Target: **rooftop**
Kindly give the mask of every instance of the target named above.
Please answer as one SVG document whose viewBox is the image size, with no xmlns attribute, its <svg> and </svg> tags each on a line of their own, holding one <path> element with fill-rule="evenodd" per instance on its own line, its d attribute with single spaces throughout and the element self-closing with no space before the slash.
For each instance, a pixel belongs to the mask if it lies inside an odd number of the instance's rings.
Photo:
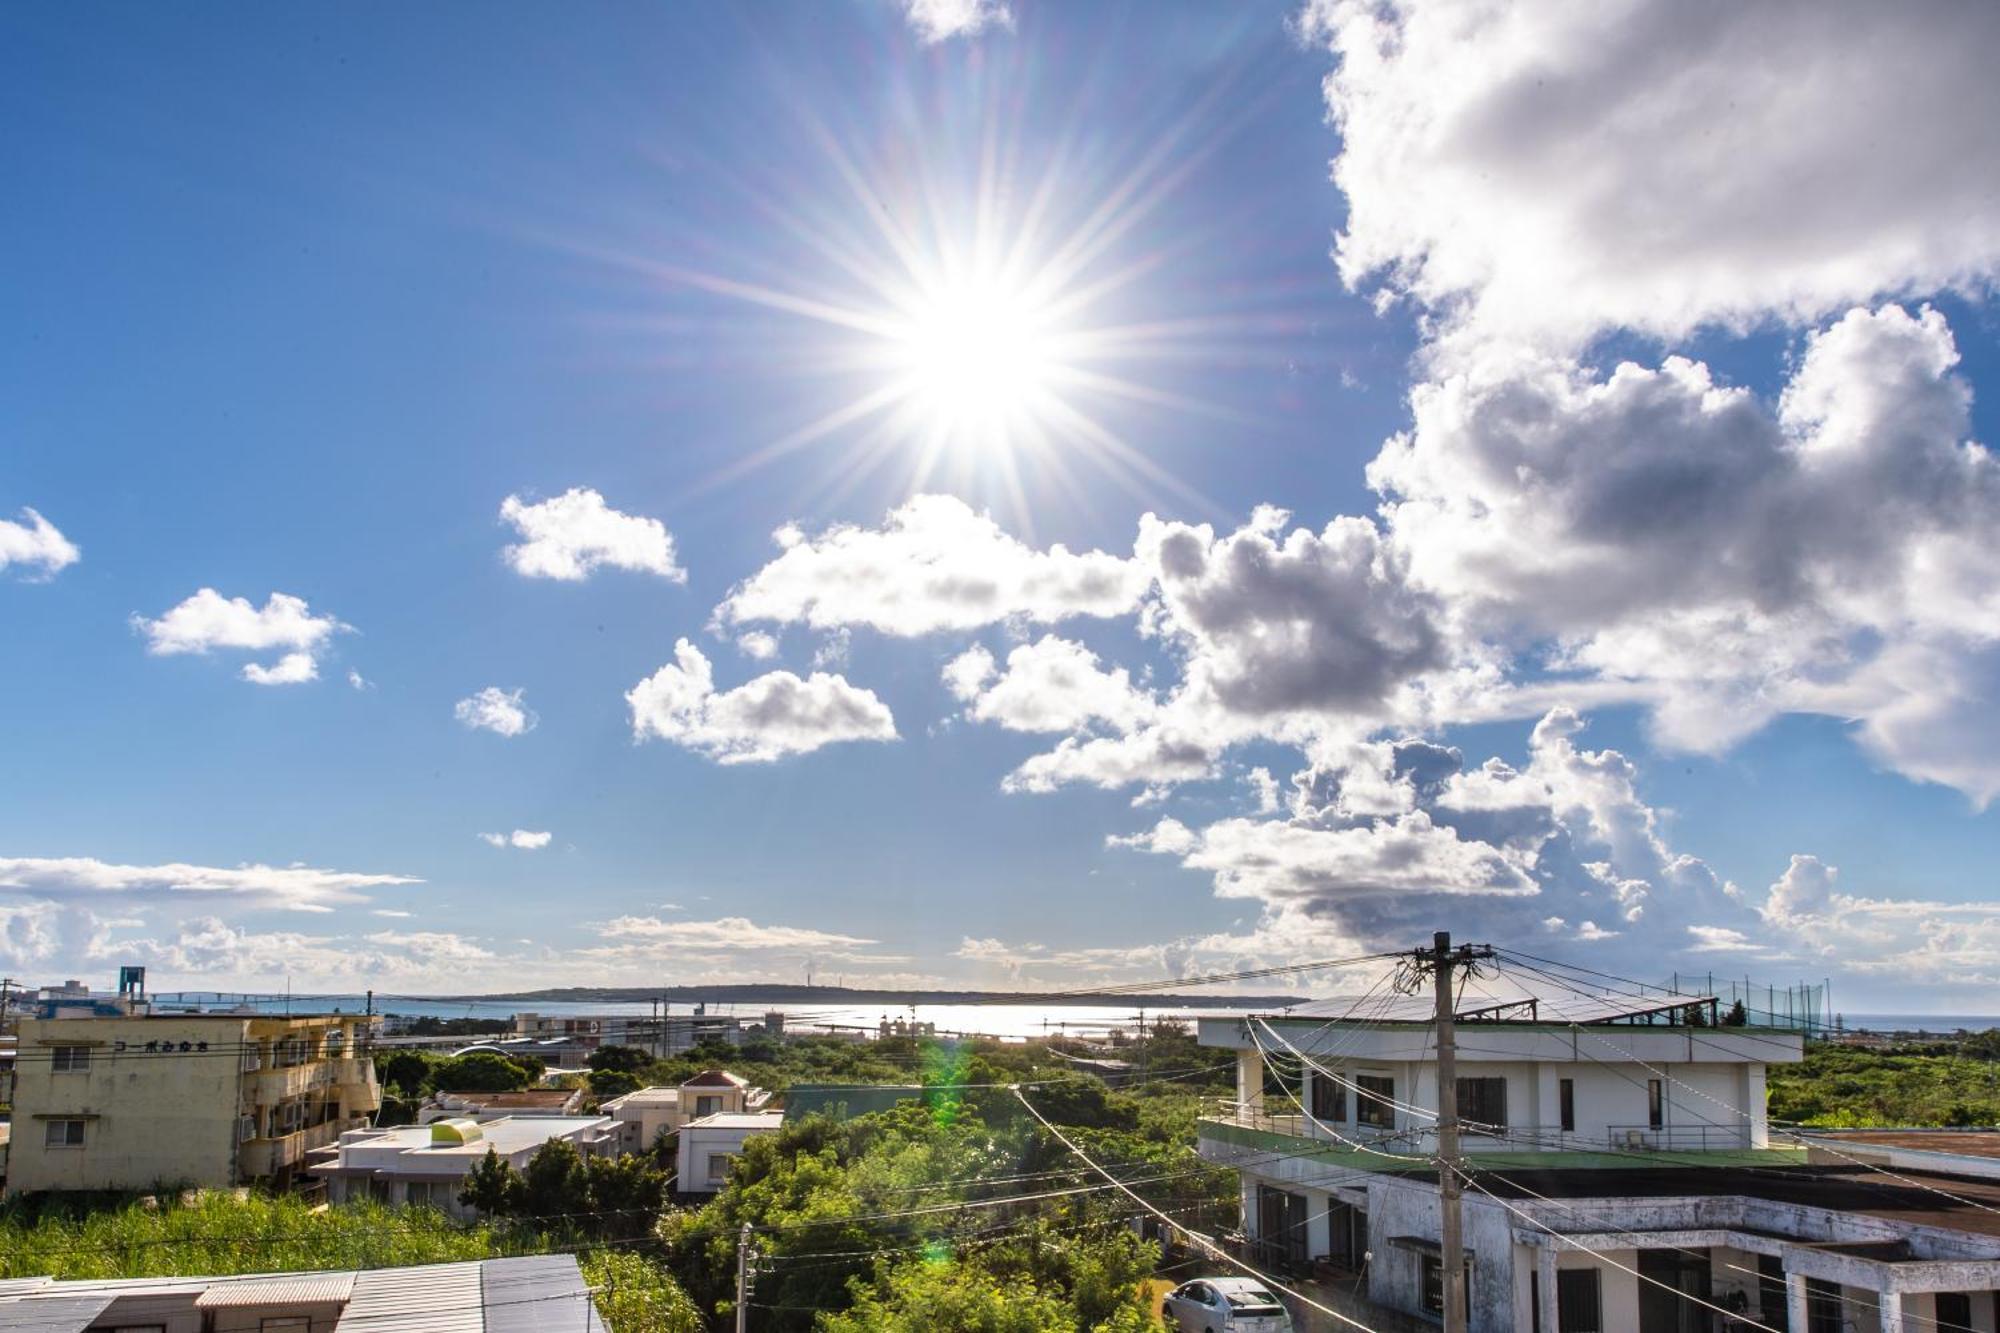
<svg viewBox="0 0 2000 1333">
<path fill-rule="evenodd" d="M 115 1319 L 126 1313 L 115 1307 L 126 1297 L 146 1298 L 144 1323 L 161 1324 L 158 1301 L 184 1299 L 189 1315 L 224 1308 L 341 1307 L 334 1333 L 359 1333 L 391 1327 L 410 1333 L 596 1333 L 605 1332 L 573 1255 L 547 1255 L 399 1268 L 114 1280 L 60 1280 L 44 1277 L 0 1282 L 0 1332 L 84 1333 L 109 1313 Z"/>
<path fill-rule="evenodd" d="M 596 1125 L 611 1126 L 608 1118 L 595 1116 L 538 1116 L 521 1118 L 505 1117 L 477 1124 L 478 1135 L 463 1143 L 433 1143 L 436 1125 L 453 1123 L 449 1121 L 354 1133 L 341 1139 L 341 1149 L 396 1150 L 406 1155 L 432 1158 L 442 1156 L 483 1156 L 489 1147 L 504 1156 L 539 1146 L 552 1138 L 567 1136 Z"/>
<path fill-rule="evenodd" d="M 691 1121 L 687 1128 L 742 1129 L 775 1129 L 782 1125 L 784 1118 L 783 1111 L 719 1113 Z"/>
</svg>

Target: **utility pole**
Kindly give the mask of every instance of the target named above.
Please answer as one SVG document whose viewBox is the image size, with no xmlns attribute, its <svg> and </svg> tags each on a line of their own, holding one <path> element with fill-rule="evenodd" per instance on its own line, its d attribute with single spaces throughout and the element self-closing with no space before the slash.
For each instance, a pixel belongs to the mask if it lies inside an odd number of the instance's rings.
<svg viewBox="0 0 2000 1333">
<path fill-rule="evenodd" d="M 1491 945 L 1452 945 L 1449 931 L 1436 931 L 1432 948 L 1412 952 L 1412 977 L 1430 976 L 1435 991 L 1437 1140 L 1436 1162 L 1440 1203 L 1440 1235 L 1444 1333 L 1467 1333 L 1467 1290 L 1463 1248 L 1462 1183 L 1459 1177 L 1459 1119 L 1456 1088 L 1454 1023 L 1456 992 L 1453 979 L 1454 971 L 1472 972 L 1479 960 L 1493 957 Z"/>
<path fill-rule="evenodd" d="M 752 1225 L 746 1222 L 741 1227 L 737 1259 L 735 1313 L 735 1333 L 747 1333 L 748 1321 L 747 1315 L 750 1286 L 749 1279 L 749 1263 L 752 1234 Z"/>
</svg>

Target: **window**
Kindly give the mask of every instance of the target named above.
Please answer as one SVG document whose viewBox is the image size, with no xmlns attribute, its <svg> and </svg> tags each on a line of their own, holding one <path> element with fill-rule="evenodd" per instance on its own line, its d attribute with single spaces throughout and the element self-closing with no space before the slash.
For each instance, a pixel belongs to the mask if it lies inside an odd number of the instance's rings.
<svg viewBox="0 0 2000 1333">
<path fill-rule="evenodd" d="M 1483 1126 L 1505 1129 L 1507 1122 L 1506 1082 L 1505 1077 L 1475 1077 L 1456 1079 L 1457 1114 L 1471 1132 L 1476 1132 Z"/>
<path fill-rule="evenodd" d="M 733 1155 L 726 1153 L 714 1153 L 707 1156 L 707 1183 L 718 1185 L 726 1183 Z"/>
<path fill-rule="evenodd" d="M 1648 1106 L 1648 1123 L 1650 1128 L 1657 1130 L 1664 1127 L 1664 1107 L 1663 1084 L 1660 1079 L 1650 1079 L 1647 1084 Z"/>
<path fill-rule="evenodd" d="M 1595 1267 L 1558 1270 L 1556 1275 L 1558 1333 L 1604 1333 L 1601 1308 L 1600 1273 Z"/>
<path fill-rule="evenodd" d="M 81 1119 L 62 1119 L 45 1122 L 45 1147 L 82 1147 L 85 1142 L 85 1121 Z"/>
<path fill-rule="evenodd" d="M 1562 1078 L 1559 1082 L 1559 1099 L 1560 1129 L 1564 1132 L 1575 1132 L 1575 1096 L 1574 1079 Z"/>
<path fill-rule="evenodd" d="M 1394 1078 L 1362 1074 L 1354 1077 L 1357 1099 L 1355 1120 L 1359 1125 L 1383 1128 L 1394 1128 Z"/>
<path fill-rule="evenodd" d="M 1957 1292 L 1940 1292 L 1935 1295 L 1935 1322 L 1939 1333 L 1969 1333 L 1974 1327 L 1971 1311 L 1971 1297 L 1969 1293 Z"/>
<path fill-rule="evenodd" d="M 1347 1090 L 1344 1083 L 1325 1073 L 1315 1070 L 1311 1076 L 1310 1082 L 1312 1117 L 1323 1122 L 1344 1122 L 1347 1118 Z"/>
<path fill-rule="evenodd" d="M 1816 1278 L 1808 1278 L 1806 1282 L 1807 1294 L 1807 1333 L 1846 1333 L 1840 1284 Z"/>
<path fill-rule="evenodd" d="M 1789 1333 L 1789 1309 L 1786 1279 L 1782 1259 L 1774 1255 L 1759 1255 L 1758 1260 L 1758 1296 L 1761 1322 L 1780 1333 Z"/>
<path fill-rule="evenodd" d="M 695 1118 L 701 1118 L 717 1114 L 721 1112 L 722 1100 L 721 1095 L 698 1095 L 695 1100 Z"/>
<path fill-rule="evenodd" d="M 59 1045 L 52 1049 L 52 1068 L 55 1073 L 72 1072 L 86 1072 L 90 1067 L 90 1047 L 81 1045 Z"/>
<path fill-rule="evenodd" d="M 1442 1261 L 1439 1255 L 1423 1254 L 1422 1259 L 1421 1292 L 1421 1306 L 1425 1313 L 1442 1316 L 1444 1309 L 1444 1286 Z M 1469 1261 L 1464 1268 L 1464 1291 L 1467 1322 L 1470 1323 L 1472 1269 Z"/>
</svg>

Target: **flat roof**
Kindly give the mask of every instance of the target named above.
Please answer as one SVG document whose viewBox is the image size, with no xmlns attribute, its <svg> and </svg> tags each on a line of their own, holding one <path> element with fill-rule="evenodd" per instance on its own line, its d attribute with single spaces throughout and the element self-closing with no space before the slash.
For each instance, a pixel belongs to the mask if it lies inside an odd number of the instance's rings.
<svg viewBox="0 0 2000 1333">
<path fill-rule="evenodd" d="M 692 1121 L 686 1128 L 774 1128 L 782 1124 L 785 1114 L 781 1111 L 765 1111 L 761 1112 L 739 1112 L 719 1113 Z"/>
<path fill-rule="evenodd" d="M 464 1144 L 432 1145 L 432 1125 L 401 1126 L 345 1141 L 341 1146 L 359 1149 L 397 1149 L 408 1157 L 467 1155 L 483 1157 L 488 1147 L 506 1155 L 596 1125 L 612 1126 L 608 1116 L 510 1116 L 482 1122 L 480 1137 Z"/>
<path fill-rule="evenodd" d="M 1893 1177 L 1865 1167 L 1804 1165 L 1757 1168 L 1727 1167 L 1686 1169 L 1666 1167 L 1546 1168 L 1479 1171 L 1475 1157 L 1472 1166 L 1480 1187 L 1508 1200 L 1603 1198 L 1746 1197 L 1789 1205 L 1870 1216 L 1903 1224 L 1944 1228 L 2000 1238 L 2000 1181 L 1968 1179 L 1939 1173 L 1898 1169 Z"/>
<path fill-rule="evenodd" d="M 2000 1159 L 2000 1130 L 1984 1129 L 1915 1129 L 1819 1130 L 1802 1131 L 1806 1141 L 1821 1140 L 1841 1144 L 1907 1149 L 1919 1151 Z"/>
</svg>

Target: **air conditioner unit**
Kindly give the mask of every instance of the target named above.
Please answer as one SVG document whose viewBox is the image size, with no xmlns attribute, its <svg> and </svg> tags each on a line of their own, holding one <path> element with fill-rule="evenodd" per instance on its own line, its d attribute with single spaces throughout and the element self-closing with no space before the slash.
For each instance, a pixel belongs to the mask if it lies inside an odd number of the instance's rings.
<svg viewBox="0 0 2000 1333">
<path fill-rule="evenodd" d="M 1625 1148 L 1634 1150 L 1643 1149 L 1647 1146 L 1645 1131 L 1636 1128 L 1625 1130 Z"/>
</svg>

